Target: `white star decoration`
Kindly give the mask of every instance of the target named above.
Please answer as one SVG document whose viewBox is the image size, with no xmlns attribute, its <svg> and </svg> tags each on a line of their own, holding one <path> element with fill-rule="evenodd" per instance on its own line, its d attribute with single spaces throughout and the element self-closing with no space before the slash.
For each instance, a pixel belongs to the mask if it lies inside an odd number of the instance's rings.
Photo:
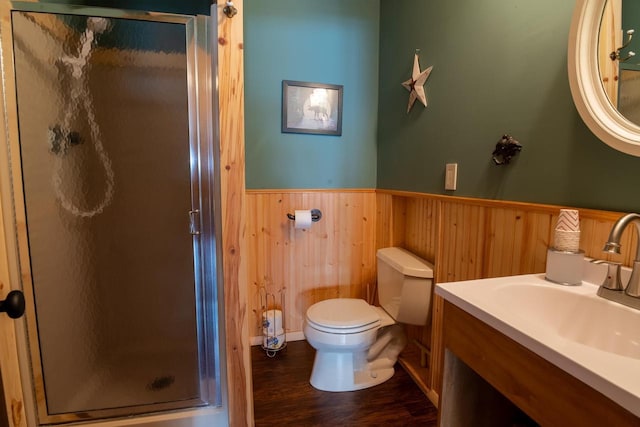
<svg viewBox="0 0 640 427">
<path fill-rule="evenodd" d="M 433 65 L 421 72 L 419 64 L 418 54 L 416 53 L 414 57 L 414 62 L 413 66 L 412 77 L 401 84 L 410 92 L 410 93 L 407 111 L 409 113 L 416 99 L 419 99 L 422 104 L 426 107 L 427 105 L 427 97 L 423 86 L 428 78 L 433 68 Z"/>
</svg>

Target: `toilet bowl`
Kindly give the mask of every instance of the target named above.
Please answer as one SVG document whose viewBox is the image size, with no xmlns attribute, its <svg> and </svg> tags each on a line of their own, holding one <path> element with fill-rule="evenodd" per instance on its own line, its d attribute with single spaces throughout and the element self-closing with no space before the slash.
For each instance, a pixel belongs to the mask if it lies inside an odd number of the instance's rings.
<svg viewBox="0 0 640 427">
<path fill-rule="evenodd" d="M 381 307 L 372 306 L 362 299 L 342 298 L 324 300 L 312 305 L 306 313 L 303 331 L 308 343 L 317 350 L 310 381 L 313 387 L 319 390 L 337 392 L 359 390 L 377 385 L 392 377 L 398 356 L 406 344 L 406 339 L 401 322 L 422 325 L 427 324 L 430 305 L 433 271 L 433 266 L 415 255 L 401 248 L 386 248 L 378 250 L 378 288 Z"/>
<path fill-rule="evenodd" d="M 310 380 L 311 385 L 316 389 L 336 392 L 358 390 L 380 384 L 393 376 L 395 359 L 370 357 L 370 350 L 377 341 L 382 330 L 391 339 L 397 340 L 397 347 L 404 347 L 404 336 L 401 329 L 390 329 L 396 323 L 383 309 L 369 305 L 365 300 L 345 298 L 322 301 L 310 307 L 305 320 L 304 333 L 309 344 L 316 349 L 316 356 Z"/>
</svg>

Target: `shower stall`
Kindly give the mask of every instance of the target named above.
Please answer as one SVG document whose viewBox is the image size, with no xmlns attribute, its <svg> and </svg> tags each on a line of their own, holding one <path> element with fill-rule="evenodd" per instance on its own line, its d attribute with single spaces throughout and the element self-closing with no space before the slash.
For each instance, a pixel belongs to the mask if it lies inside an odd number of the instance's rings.
<svg viewBox="0 0 640 427">
<path fill-rule="evenodd" d="M 9 164 L 0 165 L 8 170 L 11 206 L 3 206 L 5 217 L 12 217 L 21 286 L 27 302 L 23 365 L 30 373 L 26 379 L 34 424 L 52 424 L 206 408 L 223 424 L 226 420 L 221 318 L 222 286 L 218 269 L 219 221 L 219 193 L 217 176 L 217 116 L 215 86 L 215 12 L 211 17 L 142 12 L 30 2 L 12 2 L 7 16 L 2 16 L 4 106 Z"/>
</svg>

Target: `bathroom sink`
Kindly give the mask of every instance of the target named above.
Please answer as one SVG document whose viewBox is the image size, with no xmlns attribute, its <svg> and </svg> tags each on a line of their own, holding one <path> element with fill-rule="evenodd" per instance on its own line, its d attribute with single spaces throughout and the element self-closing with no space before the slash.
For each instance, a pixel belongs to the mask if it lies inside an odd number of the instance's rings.
<svg viewBox="0 0 640 427">
<path fill-rule="evenodd" d="M 514 283 L 500 286 L 495 289 L 496 302 L 503 304 L 516 315 L 534 323 L 539 327 L 548 329 L 548 333 L 554 333 L 565 339 L 604 351 L 640 360 L 640 311 L 636 310 L 605 300 L 592 293 L 577 292 L 567 287 L 555 287 L 524 283 Z"/>
<path fill-rule="evenodd" d="M 598 285 L 606 275 L 606 269 L 587 263 L 583 284 L 579 286 L 563 286 L 546 281 L 543 274 L 535 274 L 436 284 L 435 292 L 440 296 L 601 393 L 636 415 L 640 417 L 640 311 L 597 296 Z"/>
</svg>

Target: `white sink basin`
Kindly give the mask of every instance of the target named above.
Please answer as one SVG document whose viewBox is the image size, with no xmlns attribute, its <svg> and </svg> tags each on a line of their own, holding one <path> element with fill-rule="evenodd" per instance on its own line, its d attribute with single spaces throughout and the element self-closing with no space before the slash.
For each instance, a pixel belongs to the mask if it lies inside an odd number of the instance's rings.
<svg viewBox="0 0 640 427">
<path fill-rule="evenodd" d="M 525 283 L 515 283 L 496 287 L 495 293 L 496 302 L 503 304 L 518 316 L 535 323 L 540 327 L 549 328 L 549 333 L 554 333 L 566 339 L 604 351 L 640 360 L 640 312 L 606 300 L 594 294 L 577 293 L 566 287 L 551 287 Z"/>
<path fill-rule="evenodd" d="M 584 281 L 581 286 L 562 286 L 545 281 L 543 274 L 527 275 L 437 284 L 435 292 L 439 295 L 600 392 L 636 415 L 640 417 L 640 311 L 605 299 L 596 295 L 599 286 Z M 587 273 L 589 280 L 599 282 L 606 272 L 606 266 L 603 275 Z M 596 269 L 591 263 L 587 269 Z"/>
</svg>

